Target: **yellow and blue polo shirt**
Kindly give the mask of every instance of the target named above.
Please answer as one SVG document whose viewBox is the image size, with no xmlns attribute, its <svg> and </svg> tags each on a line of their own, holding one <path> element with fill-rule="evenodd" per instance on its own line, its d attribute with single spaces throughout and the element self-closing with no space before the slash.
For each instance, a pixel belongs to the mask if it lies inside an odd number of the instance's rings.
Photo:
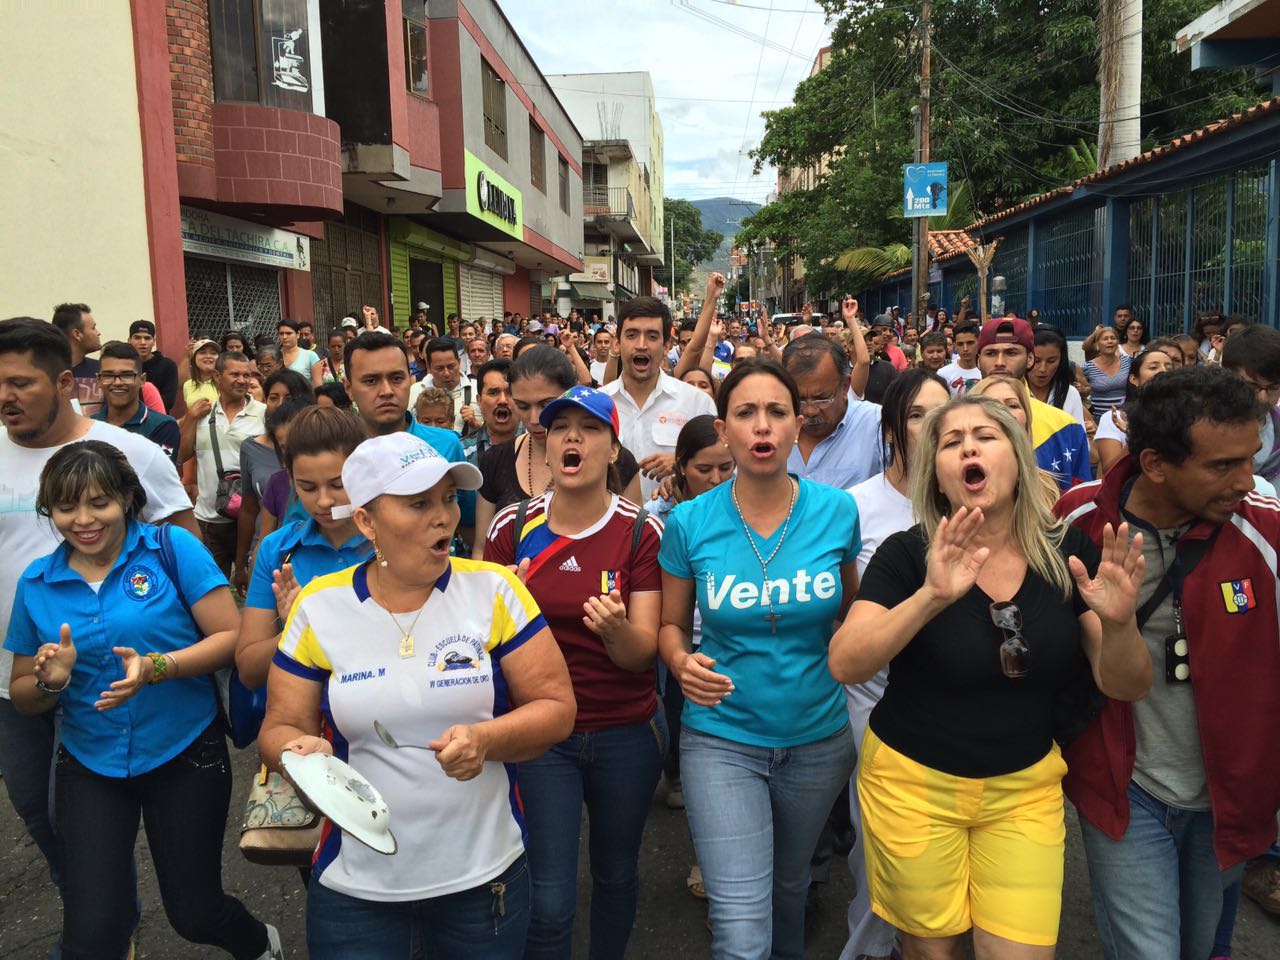
<svg viewBox="0 0 1280 960">
<path fill-rule="evenodd" d="M 524 851 L 524 825 L 513 765 L 489 761 L 477 778 L 462 783 L 445 775 L 432 751 L 388 748 L 378 737 L 373 722 L 380 721 L 400 743 L 425 745 L 456 724 L 477 724 L 509 712 L 511 703 L 501 661 L 547 625 L 532 596 L 512 572 L 495 564 L 452 558 L 413 626 L 414 656 L 400 657 L 401 629 L 391 615 L 369 596 L 367 563 L 317 578 L 302 590 L 286 625 L 273 663 L 279 668 L 322 685 L 323 728 L 336 754 L 376 787 L 388 804 L 398 855 L 388 858 L 357 842 L 344 840 L 340 830 L 327 821 L 314 860 L 315 878 L 329 888 L 356 898 L 408 902 L 473 888 L 505 870 Z M 396 615 L 405 627 L 413 622 L 414 613 Z"/>
</svg>

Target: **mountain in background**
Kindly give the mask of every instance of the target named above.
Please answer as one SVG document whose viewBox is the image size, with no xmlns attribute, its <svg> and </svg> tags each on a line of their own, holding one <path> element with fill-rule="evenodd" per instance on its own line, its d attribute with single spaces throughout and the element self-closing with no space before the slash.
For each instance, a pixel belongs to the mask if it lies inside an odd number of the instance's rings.
<svg viewBox="0 0 1280 960">
<path fill-rule="evenodd" d="M 691 201 L 692 205 L 700 211 L 703 229 L 712 229 L 724 235 L 724 240 L 710 261 L 700 266 L 700 270 L 728 272 L 733 237 L 741 230 L 739 222 L 758 211 L 762 205 L 729 197 L 716 197 Z"/>
</svg>

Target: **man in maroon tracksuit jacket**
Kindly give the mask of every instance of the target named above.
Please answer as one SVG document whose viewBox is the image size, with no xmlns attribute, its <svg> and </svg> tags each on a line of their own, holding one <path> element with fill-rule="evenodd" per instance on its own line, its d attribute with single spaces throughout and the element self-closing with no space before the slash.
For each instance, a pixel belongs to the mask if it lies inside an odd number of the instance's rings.
<svg viewBox="0 0 1280 960">
<path fill-rule="evenodd" d="M 1150 695 L 1136 704 L 1108 701 L 1101 715 L 1068 747 L 1065 792 L 1079 810 L 1104 956 L 1109 960 L 1206 960 L 1210 955 L 1225 888 L 1238 878 L 1246 860 L 1265 851 L 1275 838 L 1280 795 L 1280 766 L 1274 748 L 1280 741 L 1280 626 L 1277 589 L 1280 501 L 1253 493 L 1252 458 L 1259 448 L 1261 410 L 1254 390 L 1237 375 L 1216 366 L 1172 370 L 1149 382 L 1128 409 L 1128 455 L 1100 481 L 1076 487 L 1061 498 L 1055 511 L 1101 543 L 1103 524 L 1126 522 L 1143 532 L 1146 575 L 1139 599 L 1139 619 L 1156 675 Z"/>
</svg>

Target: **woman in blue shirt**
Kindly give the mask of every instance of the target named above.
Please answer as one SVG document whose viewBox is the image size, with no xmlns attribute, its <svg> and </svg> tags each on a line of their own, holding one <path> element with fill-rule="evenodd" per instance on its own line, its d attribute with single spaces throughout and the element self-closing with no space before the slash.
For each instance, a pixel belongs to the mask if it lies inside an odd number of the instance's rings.
<svg viewBox="0 0 1280 960">
<path fill-rule="evenodd" d="M 282 628 L 298 592 L 314 579 L 367 561 L 374 551 L 351 518 L 333 518 L 333 507 L 350 504 L 342 482 L 342 469 L 348 457 L 367 436 L 362 421 L 351 412 L 312 405 L 294 416 L 285 441 L 283 459 L 298 500 L 308 519 L 288 523 L 262 539 L 256 557 L 236 648 L 236 663 L 242 682 L 249 688 L 261 687 L 266 681 Z"/>
<path fill-rule="evenodd" d="M 801 404 L 794 379 L 772 361 L 752 359 L 737 365 L 725 379 L 719 392 L 717 429 L 737 465 L 736 478 L 678 506 L 670 513 L 658 559 L 663 569 L 663 610 L 659 651 L 687 697 L 680 746 L 683 794 L 709 901 L 714 957 L 803 958 L 804 916 L 810 858 L 831 808 L 853 769 L 855 753 L 842 691 L 827 669 L 827 649 L 835 626 L 856 593 L 860 539 L 856 504 L 844 491 L 797 479 L 787 473 L 787 458 L 795 443 L 801 422 Z M 690 639 L 695 603 L 703 621 L 700 651 L 691 652 Z"/>
<path fill-rule="evenodd" d="M 136 518 L 146 502 L 145 492 L 123 453 L 108 444 L 92 440 L 68 445 L 51 458 L 42 472 L 36 507 L 66 539 L 52 554 L 34 561 L 20 578 L 5 646 L 15 654 L 11 690 L 14 707 L 27 715 L 61 708 L 61 742 L 56 761 L 56 824 L 64 909 L 62 956 L 67 960 L 119 957 L 125 953 L 136 914 L 133 852 L 140 813 L 144 823 L 167 916 L 178 933 L 191 942 L 216 945 L 239 960 L 282 958 L 278 935 L 222 890 L 221 854 L 233 776 L 210 673 L 230 664 L 239 617 L 227 582 L 201 543 L 181 528 L 145 525 Z M 114 645 L 126 636 L 134 646 Z"/>
</svg>

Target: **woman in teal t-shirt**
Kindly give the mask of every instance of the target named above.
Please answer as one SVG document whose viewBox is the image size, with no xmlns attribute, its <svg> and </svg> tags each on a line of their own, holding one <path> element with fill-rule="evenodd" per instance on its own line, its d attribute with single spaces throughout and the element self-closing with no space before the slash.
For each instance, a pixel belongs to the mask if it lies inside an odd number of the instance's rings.
<svg viewBox="0 0 1280 960">
<path fill-rule="evenodd" d="M 787 460 L 799 432 L 802 405 L 793 378 L 774 362 L 753 359 L 736 366 L 719 389 L 717 429 L 738 466 L 735 479 L 675 508 L 669 516 L 659 557 L 663 572 L 663 612 L 659 651 L 687 697 L 680 743 L 683 793 L 710 906 L 713 957 L 802 957 L 809 862 L 827 815 L 854 767 L 855 752 L 842 691 L 827 668 L 827 648 L 835 628 L 857 591 L 856 559 L 861 546 L 856 504 L 844 491 L 795 478 L 787 472 Z M 691 653 L 690 634 L 695 603 L 702 622 L 702 647 Z"/>
</svg>

